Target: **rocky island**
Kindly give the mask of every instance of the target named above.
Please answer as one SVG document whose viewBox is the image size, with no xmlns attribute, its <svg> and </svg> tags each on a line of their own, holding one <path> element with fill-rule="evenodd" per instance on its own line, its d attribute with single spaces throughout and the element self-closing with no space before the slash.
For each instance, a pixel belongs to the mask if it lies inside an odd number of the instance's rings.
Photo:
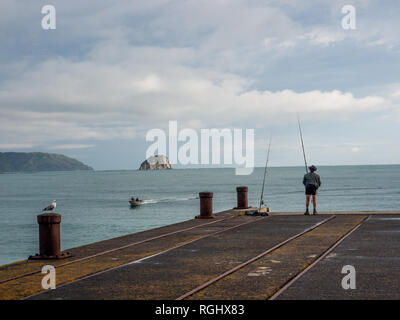
<svg viewBox="0 0 400 320">
<path fill-rule="evenodd" d="M 60 154 L 45 153 L 39 152 L 28 153 L 16 152 L 6 152 L 4 153 L 0 152 L 0 173 L 32 172 L 49 171 L 66 171 L 89 170 L 93 170 L 91 167 L 86 165 L 79 161 Z"/>
<path fill-rule="evenodd" d="M 163 170 L 172 169 L 172 168 L 167 157 L 163 155 L 156 155 L 150 157 L 141 163 L 139 170 Z"/>
</svg>

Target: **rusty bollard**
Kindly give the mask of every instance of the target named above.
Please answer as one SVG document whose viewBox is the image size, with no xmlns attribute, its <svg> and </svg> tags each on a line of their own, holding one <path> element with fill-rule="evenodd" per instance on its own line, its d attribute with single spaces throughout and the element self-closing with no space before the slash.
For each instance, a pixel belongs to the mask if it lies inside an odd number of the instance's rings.
<svg viewBox="0 0 400 320">
<path fill-rule="evenodd" d="M 241 186 L 236 188 L 237 194 L 237 207 L 233 209 L 248 209 L 248 187 L 244 186 Z"/>
<path fill-rule="evenodd" d="M 215 217 L 212 215 L 213 209 L 213 193 L 211 192 L 201 192 L 199 193 L 200 203 L 200 215 L 195 217 L 197 219 L 210 219 Z"/>
<path fill-rule="evenodd" d="M 60 249 L 61 245 L 60 236 L 60 231 L 61 215 L 54 213 L 45 213 L 37 216 L 37 221 L 39 225 L 39 253 L 34 256 L 30 256 L 29 259 L 61 259 L 66 258 L 72 255 L 68 252 L 62 253 Z"/>
</svg>

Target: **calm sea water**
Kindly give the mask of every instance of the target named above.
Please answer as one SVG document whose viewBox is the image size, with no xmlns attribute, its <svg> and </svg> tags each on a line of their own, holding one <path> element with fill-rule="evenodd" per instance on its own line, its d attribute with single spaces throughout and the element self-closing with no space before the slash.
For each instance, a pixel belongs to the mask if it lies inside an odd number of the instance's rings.
<svg viewBox="0 0 400 320">
<path fill-rule="evenodd" d="M 249 201 L 251 205 L 258 205 L 264 168 L 256 168 L 251 176 L 236 176 L 233 169 L 194 169 L 146 172 L 140 171 L 57 172 L 53 173 L 18 174 L 0 174 L 0 265 L 23 259 L 29 255 L 38 252 L 38 227 L 35 216 L 54 199 L 58 200 L 56 213 L 62 214 L 62 249 L 66 249 L 84 244 L 141 231 L 190 219 L 199 213 L 199 203 L 198 194 L 201 190 L 214 192 L 214 210 L 220 211 L 234 207 L 236 203 L 236 186 L 245 185 L 249 187 Z M 319 194 L 319 210 L 400 210 L 400 165 L 391 166 L 353 166 L 319 167 L 318 172 L 321 176 L 323 185 Z M 304 207 L 304 192 L 302 184 L 303 167 L 269 168 L 264 198 L 273 211 L 302 211 Z M 146 200 L 143 206 L 131 209 L 128 202 L 130 196 L 136 196 Z"/>
</svg>

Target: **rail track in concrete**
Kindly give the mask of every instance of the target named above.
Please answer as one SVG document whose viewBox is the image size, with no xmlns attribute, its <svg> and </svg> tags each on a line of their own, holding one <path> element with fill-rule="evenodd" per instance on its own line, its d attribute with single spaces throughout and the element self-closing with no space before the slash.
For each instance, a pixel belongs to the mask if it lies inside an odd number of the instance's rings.
<svg viewBox="0 0 400 320">
<path fill-rule="evenodd" d="M 299 279 L 306 273 L 310 270 L 318 263 L 327 256 L 339 245 L 349 236 L 359 228 L 364 222 L 368 220 L 371 216 L 368 216 L 368 218 L 364 219 L 342 237 L 335 243 L 331 246 L 320 256 L 311 264 L 305 269 L 288 282 L 281 288 L 270 297 L 269 300 L 274 300 L 277 298 L 296 281 Z"/>
<path fill-rule="evenodd" d="M 93 264 L 115 256 L 115 254 L 122 255 L 125 249 L 133 248 L 140 245 L 145 245 L 149 243 L 171 240 L 175 244 L 153 254 L 145 254 L 135 259 L 129 258 L 125 263 L 119 262 L 117 266 L 106 265 L 96 266 L 96 272 L 83 273 L 76 277 L 60 283 L 56 288 L 66 287 L 86 279 L 95 277 L 102 274 L 111 274 L 118 269 L 137 264 L 147 260 L 151 262 L 153 257 L 160 259 L 179 248 L 183 248 L 200 240 L 212 241 L 213 236 L 221 235 L 230 230 L 238 229 L 247 230 L 239 227 L 250 225 L 256 225 L 260 221 L 274 216 L 262 217 L 248 217 L 235 220 L 233 215 L 219 217 L 214 221 L 203 223 L 188 227 L 180 227 L 170 232 L 166 232 L 107 250 L 66 262 L 62 262 L 54 267 L 59 269 L 70 266 L 79 269 L 81 263 L 94 259 Z M 294 242 L 310 236 L 314 233 L 321 233 L 323 228 L 327 229 L 342 228 L 341 232 L 336 232 L 329 245 L 325 244 L 323 249 L 319 248 L 320 253 L 302 269 L 297 268 L 295 273 L 287 273 L 284 278 L 278 277 L 279 283 L 273 292 L 269 292 L 265 299 L 275 299 L 303 275 L 326 256 L 353 232 L 357 230 L 368 217 L 367 214 L 357 218 L 353 216 L 351 224 L 340 222 L 335 223 L 337 215 L 333 214 L 327 218 L 306 227 L 302 231 L 282 237 L 279 242 L 271 245 L 264 245 L 266 250 L 259 252 L 252 257 L 247 256 L 246 260 L 235 266 L 219 274 L 215 274 L 201 284 L 196 285 L 193 290 L 184 285 L 181 289 L 190 289 L 168 298 L 180 300 L 191 299 L 201 299 L 205 297 L 202 293 L 217 286 L 222 282 L 241 273 L 245 269 L 257 264 L 266 257 L 276 254 L 281 250 L 291 246 L 298 246 Z M 0 281 L 0 288 L 10 282 L 10 287 L 19 281 L 19 285 L 24 285 L 24 278 L 35 282 L 42 277 L 40 269 L 22 274 Z M 34 297 L 43 295 L 43 290 L 36 289 L 18 298 Z M 196 234 L 185 234 L 185 242 L 174 238 L 186 231 Z M 203 227 L 216 227 L 217 230 L 199 229 Z M 217 297 L 211 296 L 209 298 L 221 299 L 217 291 Z M 290 254 L 285 259 L 291 259 Z M 48 296 L 46 292 L 43 297 Z"/>
<path fill-rule="evenodd" d="M 283 241 L 258 255 L 223 273 L 187 292 L 176 299 L 177 300 L 184 300 L 191 297 L 194 295 L 224 279 L 243 268 L 250 265 L 256 261 L 295 240 L 316 229 L 322 225 L 337 217 L 334 215 L 330 217 Z M 268 300 L 274 300 L 296 281 L 323 259 L 333 250 L 349 236 L 359 228 L 367 220 L 371 217 L 370 215 L 363 219 L 342 236 L 334 243 L 330 246 L 308 266 L 285 283 L 281 287 L 268 297 Z"/>
<path fill-rule="evenodd" d="M 177 234 L 183 232 L 210 225 L 227 220 L 233 218 L 233 216 L 229 216 L 231 217 L 224 218 L 209 222 L 201 224 L 191 227 L 181 229 L 171 232 L 152 237 L 139 241 L 135 242 L 122 246 L 108 250 L 103 251 L 95 254 L 63 263 L 54 266 L 55 268 L 59 268 L 87 260 L 125 249 L 131 247 L 162 238 Z M 0 281 L 0 285 L 7 282 L 28 276 L 36 274 L 41 273 L 41 269 L 39 269 L 34 271 L 21 274 L 20 275 L 1 280 Z"/>
<path fill-rule="evenodd" d="M 192 231 L 198 229 L 213 226 L 221 229 L 213 232 L 209 230 L 197 231 L 201 234 L 197 236 L 190 236 L 186 235 L 188 241 L 174 243 L 172 246 L 155 253 L 144 254 L 138 259 L 126 261 L 115 266 L 103 266 L 94 272 L 82 273 L 79 278 L 73 279 L 70 282 L 78 281 L 97 274 L 114 270 L 129 264 L 144 260 L 154 256 L 162 254 L 198 240 L 217 235 L 226 231 L 230 230 L 265 219 L 271 216 L 253 218 L 249 217 L 246 221 L 235 221 L 235 215 L 230 215 L 226 217 L 222 216 L 210 222 L 202 223 L 189 227 L 180 228 L 171 232 L 167 232 L 153 237 L 148 237 L 142 240 L 134 242 L 121 246 L 107 250 L 102 251 L 95 254 L 64 262 L 59 262 L 63 260 L 49 261 L 50 260 L 34 261 L 37 265 L 53 264 L 57 270 L 67 267 L 75 265 L 77 270 L 79 267 L 79 263 L 83 263 L 95 259 L 101 259 L 112 254 L 123 254 L 124 249 L 134 248 L 135 246 L 144 245 L 148 243 L 152 243 L 157 240 L 167 239 L 183 233 Z M 41 268 L 32 271 L 23 273 L 0 280 L 0 298 L 9 285 L 11 286 L 17 281 L 24 286 L 23 281 L 27 279 L 42 277 Z M 37 288 L 35 292 L 27 297 L 40 294 Z M 229 221 L 228 226 L 218 225 Z M 61 283 L 60 287 L 67 284 L 69 283 Z"/>
</svg>

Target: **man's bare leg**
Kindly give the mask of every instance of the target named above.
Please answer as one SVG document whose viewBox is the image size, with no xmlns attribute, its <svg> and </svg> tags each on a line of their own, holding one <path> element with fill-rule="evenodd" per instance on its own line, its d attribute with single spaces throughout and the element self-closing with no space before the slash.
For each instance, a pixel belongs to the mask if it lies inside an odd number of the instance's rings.
<svg viewBox="0 0 400 320">
<path fill-rule="evenodd" d="M 306 215 L 309 214 L 309 209 L 310 199 L 310 195 L 306 195 L 306 211 L 305 213 Z"/>
<path fill-rule="evenodd" d="M 314 209 L 313 212 L 315 214 L 317 214 L 317 204 L 316 195 L 314 195 L 312 196 L 313 208 Z"/>
</svg>

